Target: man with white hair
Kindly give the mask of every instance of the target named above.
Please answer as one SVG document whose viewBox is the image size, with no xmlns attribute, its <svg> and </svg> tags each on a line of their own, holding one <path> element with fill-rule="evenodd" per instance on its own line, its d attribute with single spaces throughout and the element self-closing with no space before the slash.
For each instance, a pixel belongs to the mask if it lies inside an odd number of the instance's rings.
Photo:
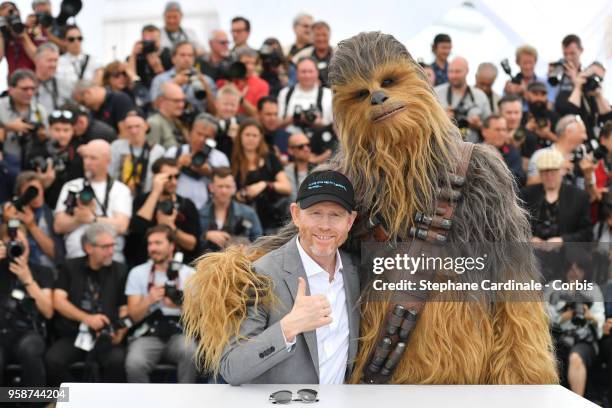
<svg viewBox="0 0 612 408">
<path fill-rule="evenodd" d="M 65 183 L 60 193 L 55 212 L 54 230 L 59 234 L 64 234 L 66 253 L 66 258 L 73 258 L 85 255 L 80 240 L 87 226 L 94 223 L 101 223 L 111 225 L 118 234 L 113 257 L 116 261 L 124 262 L 124 256 L 122 251 L 124 246 L 124 235 L 127 231 L 132 213 L 132 197 L 129 188 L 124 184 L 111 178 L 108 173 L 111 156 L 110 145 L 105 140 L 96 139 L 80 147 L 79 152 L 83 158 L 85 178 L 78 178 Z"/>
<path fill-rule="evenodd" d="M 501 96 L 495 92 L 492 88 L 498 74 L 498 69 L 493 63 L 487 62 L 483 62 L 478 67 L 475 76 L 475 87 L 483 91 L 488 98 L 490 110 L 492 114 L 499 114 L 499 108 L 498 103 L 501 98 Z"/>
<path fill-rule="evenodd" d="M 228 68 L 232 61 L 230 57 L 229 41 L 227 33 L 223 30 L 217 29 L 211 32 L 209 36 L 209 43 L 210 53 L 209 53 L 200 58 L 200 68 L 201 72 L 216 81 L 222 78 L 222 71 Z"/>
<path fill-rule="evenodd" d="M 161 32 L 161 47 L 171 49 L 182 41 L 188 41 L 193 44 L 193 45 L 198 56 L 204 54 L 203 48 L 198 41 L 196 33 L 192 29 L 183 27 L 181 24 L 183 16 L 182 8 L 179 2 L 175 1 L 170 1 L 166 3 L 163 16 L 164 20 L 164 26 Z"/>
<path fill-rule="evenodd" d="M 45 108 L 46 112 L 51 112 L 57 109 L 71 98 L 71 88 L 64 78 L 56 75 L 59 56 L 59 48 L 51 42 L 40 45 L 37 49 L 34 60 L 35 64 L 35 71 L 38 81 L 38 86 L 35 95 L 35 100 Z"/>
<path fill-rule="evenodd" d="M 295 43 L 291 45 L 287 53 L 288 59 L 292 59 L 292 57 L 305 48 L 311 46 L 313 42 L 312 33 L 312 27 L 314 20 L 312 16 L 304 13 L 300 13 L 293 19 L 293 28 L 295 35 Z"/>
</svg>

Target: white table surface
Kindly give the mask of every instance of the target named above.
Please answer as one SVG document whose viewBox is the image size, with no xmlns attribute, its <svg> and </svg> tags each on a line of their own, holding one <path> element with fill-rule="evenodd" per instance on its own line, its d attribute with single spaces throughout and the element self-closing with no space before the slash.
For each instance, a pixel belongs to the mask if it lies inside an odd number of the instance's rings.
<svg viewBox="0 0 612 408">
<path fill-rule="evenodd" d="M 228 385 L 188 384 L 114 384 L 64 383 L 61 387 L 69 387 L 69 403 L 57 403 L 57 408 L 80 407 L 95 408 L 99 407 L 112 408 L 126 407 L 141 408 L 164 407 L 168 408 L 223 407 L 232 407 L 241 408 L 278 406 L 267 401 L 272 392 L 280 390 L 290 390 L 294 392 L 304 387 L 319 390 L 319 402 L 305 405 L 299 402 L 291 402 L 290 407 L 335 408 L 345 407 L 356 408 L 434 407 L 447 408 L 529 408 L 553 408 L 598 407 L 559 385 L 527 385 L 490 386 L 480 385 L 461 386 L 443 385 L 434 386 L 412 385 L 247 385 L 236 387 Z"/>
</svg>

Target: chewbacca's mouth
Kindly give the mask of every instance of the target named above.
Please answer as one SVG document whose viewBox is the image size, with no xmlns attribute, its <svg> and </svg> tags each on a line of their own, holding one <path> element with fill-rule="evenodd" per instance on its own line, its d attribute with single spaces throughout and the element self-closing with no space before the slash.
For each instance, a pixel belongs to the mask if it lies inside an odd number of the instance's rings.
<svg viewBox="0 0 612 408">
<path fill-rule="evenodd" d="M 386 119 L 405 109 L 407 107 L 404 105 L 399 104 L 397 105 L 393 105 L 388 107 L 381 112 L 377 112 L 376 114 L 372 115 L 372 121 L 373 123 L 377 123 Z"/>
</svg>

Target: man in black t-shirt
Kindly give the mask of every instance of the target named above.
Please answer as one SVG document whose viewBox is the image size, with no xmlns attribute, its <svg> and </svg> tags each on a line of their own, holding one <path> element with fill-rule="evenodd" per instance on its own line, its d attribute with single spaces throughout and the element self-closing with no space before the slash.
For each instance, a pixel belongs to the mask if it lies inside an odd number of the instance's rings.
<svg viewBox="0 0 612 408">
<path fill-rule="evenodd" d="M 152 171 L 154 175 L 151 192 L 136 197 L 133 206 L 133 214 L 130 223 L 125 252 L 128 256 L 128 262 L 130 267 L 143 263 L 147 260 L 146 230 L 156 225 L 163 224 L 170 226 L 175 235 L 177 248 L 184 253 L 186 265 L 199 255 L 199 238 L 201 234 L 198 212 L 193 202 L 189 199 L 176 194 L 177 180 L 180 173 L 175 158 L 161 158 L 156 160 L 152 167 Z"/>
<path fill-rule="evenodd" d="M 95 223 L 87 228 L 81 240 L 86 256 L 67 260 L 60 268 L 53 295 L 55 309 L 57 313 L 54 325 L 58 338 L 49 349 L 45 357 L 47 368 L 49 386 L 59 386 L 60 383 L 73 381 L 69 369 L 71 364 L 80 360 L 86 360 L 86 381 L 125 382 L 125 347 L 122 343 L 127 330 L 121 323 L 121 319 L 127 316 L 127 301 L 124 294 L 127 272 L 125 265 L 113 261 L 116 234 L 113 228 L 106 224 Z M 95 365 L 99 366 L 102 378 L 96 378 L 90 373 L 95 373 Z"/>
<path fill-rule="evenodd" d="M 15 362 L 21 365 L 21 385 L 31 387 L 45 385 L 45 369 L 43 359 L 45 347 L 46 328 L 44 319 L 52 318 L 53 312 L 51 287 L 53 283 L 53 277 L 51 269 L 42 266 L 31 264 L 29 260 L 29 244 L 24 232 L 21 227 L 17 227 L 2 225 L 0 232 L 2 239 L 0 243 L 0 385 L 4 384 L 3 374 L 6 363 Z M 15 258 L 10 255 L 15 252 L 14 245 L 17 241 L 23 248 L 23 255 Z"/>
<path fill-rule="evenodd" d="M 90 109 L 93 118 L 103 121 L 110 125 L 121 135 L 120 129 L 122 122 L 129 112 L 136 109 L 133 102 L 127 94 L 120 92 L 110 91 L 103 87 L 92 83 L 92 82 L 83 80 L 78 82 L 75 88 L 74 95 L 75 100 Z"/>
</svg>

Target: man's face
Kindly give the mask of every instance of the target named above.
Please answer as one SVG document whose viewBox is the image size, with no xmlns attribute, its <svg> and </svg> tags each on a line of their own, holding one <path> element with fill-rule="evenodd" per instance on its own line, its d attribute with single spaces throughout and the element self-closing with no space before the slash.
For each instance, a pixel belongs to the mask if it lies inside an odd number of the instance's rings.
<svg viewBox="0 0 612 408">
<path fill-rule="evenodd" d="M 217 31 L 214 36 L 209 42 L 210 47 L 211 49 L 211 53 L 220 57 L 225 58 L 229 56 L 229 42 L 226 32 Z"/>
<path fill-rule="evenodd" d="M 334 256 L 337 250 L 346 240 L 350 229 L 356 216 L 356 213 L 350 213 L 340 205 L 333 202 L 322 202 L 301 210 L 295 202 L 291 204 L 291 212 L 293 221 L 298 229 L 300 244 L 311 256 L 318 257 L 330 257 Z"/>
<path fill-rule="evenodd" d="M 84 149 L 82 156 L 83 158 L 84 172 L 91 172 L 93 176 L 98 176 L 107 174 L 108 165 L 110 164 L 110 160 L 107 155 L 102 152 L 97 151 L 91 148 Z"/>
<path fill-rule="evenodd" d="M 526 94 L 526 99 L 529 104 L 539 103 L 543 103 L 546 104 L 548 100 L 546 91 L 535 90 L 533 91 L 528 91 Z"/>
<path fill-rule="evenodd" d="M 236 21 L 231 24 L 231 33 L 233 40 L 235 46 L 245 45 L 249 37 L 249 33 L 247 30 L 245 21 Z"/>
<path fill-rule="evenodd" d="M 580 65 L 580 58 L 583 51 L 576 43 L 572 43 L 562 49 L 563 53 L 564 59 L 572 63 L 577 67 L 581 66 Z"/>
<path fill-rule="evenodd" d="M 37 71 L 44 79 L 54 76 L 56 72 L 59 54 L 51 50 L 47 50 L 35 59 Z"/>
<path fill-rule="evenodd" d="M 514 130 L 519 127 L 522 116 L 522 106 L 520 101 L 515 101 L 513 102 L 507 102 L 502 104 L 500 108 L 500 113 L 506 121 L 507 126 L 509 130 Z"/>
<path fill-rule="evenodd" d="M 169 166 L 165 165 L 160 168 L 160 173 L 169 175 L 168 179 L 164 185 L 164 194 L 168 195 L 172 195 L 176 193 L 177 185 L 178 183 L 179 171 L 178 167 Z"/>
<path fill-rule="evenodd" d="M 124 123 L 124 127 L 126 131 L 130 143 L 135 144 L 140 144 L 145 139 L 146 129 L 146 123 L 142 117 L 135 115 L 130 115 L 125 118 Z"/>
<path fill-rule="evenodd" d="M 66 47 L 68 52 L 73 55 L 80 55 L 82 48 L 82 40 L 80 40 L 82 37 L 80 30 L 76 28 L 71 28 L 66 34 L 66 39 L 67 45 Z"/>
<path fill-rule="evenodd" d="M 168 31 L 173 32 L 178 31 L 182 20 L 182 15 L 179 11 L 175 10 L 170 10 L 164 13 L 164 19 L 165 27 Z"/>
<path fill-rule="evenodd" d="M 560 188 L 562 181 L 562 173 L 560 169 L 554 169 L 550 170 L 540 170 L 539 173 L 543 186 L 545 190 L 555 190 Z"/>
<path fill-rule="evenodd" d="M 326 50 L 329 48 L 330 32 L 324 27 L 317 27 L 313 32 L 313 44 L 316 50 Z"/>
<path fill-rule="evenodd" d="M 228 94 L 222 94 L 216 99 L 216 104 L 218 115 L 221 119 L 229 119 L 233 117 L 237 114 L 239 108 L 240 100 L 236 95 Z"/>
<path fill-rule="evenodd" d="M 69 144 L 73 136 L 74 132 L 73 126 L 69 123 L 57 122 L 52 124 L 49 128 L 50 134 L 51 139 L 58 141 L 62 149 L 66 148 Z"/>
<path fill-rule="evenodd" d="M 452 50 L 452 43 L 450 42 L 441 42 L 436 45 L 434 49 L 434 55 L 439 59 L 443 61 L 446 61 Z"/>
<path fill-rule="evenodd" d="M 290 137 L 288 143 L 288 152 L 298 161 L 306 162 L 309 160 L 311 153 L 310 145 L 310 141 L 306 135 L 302 134 L 295 134 Z"/>
<path fill-rule="evenodd" d="M 202 122 L 195 122 L 190 133 L 190 145 L 192 153 L 202 150 L 205 144 L 207 139 L 214 139 L 215 137 L 216 129 L 212 126 Z"/>
<path fill-rule="evenodd" d="M 491 119 L 489 122 L 489 128 L 482 127 L 482 133 L 485 143 L 492 145 L 497 148 L 501 148 L 506 144 L 508 140 L 508 136 L 506 122 L 504 118 L 500 118 L 498 119 Z"/>
<path fill-rule="evenodd" d="M 157 232 L 149 235 L 147 242 L 148 257 L 156 264 L 161 264 L 168 261 L 172 258 L 174 250 L 174 244 L 170 242 L 167 238 L 166 234 L 162 232 Z"/>
<path fill-rule="evenodd" d="M 312 43 L 312 32 L 311 28 L 313 23 L 312 19 L 308 17 L 304 17 L 295 25 L 294 30 L 296 36 L 296 40 L 302 43 Z"/>
<path fill-rule="evenodd" d="M 116 244 L 114 238 L 110 234 L 102 233 L 97 238 L 96 242 L 93 244 L 85 244 L 85 251 L 89 258 L 91 264 L 105 267 L 112 265 L 114 250 Z"/>
<path fill-rule="evenodd" d="M 147 31 L 143 32 L 141 37 L 142 41 L 152 41 L 156 43 L 157 48 L 160 48 L 161 40 L 161 35 L 159 31 L 155 30 L 149 30 L 151 31 Z"/>
<path fill-rule="evenodd" d="M 209 186 L 211 192 L 214 200 L 220 203 L 229 203 L 236 192 L 236 186 L 235 181 L 233 176 L 229 175 L 222 178 L 214 175 L 212 183 Z"/>
<path fill-rule="evenodd" d="M 582 122 L 577 122 L 570 125 L 566 127 L 564 136 L 573 150 L 575 149 L 587 140 L 587 134 L 585 126 Z"/>
<path fill-rule="evenodd" d="M 534 72 L 535 66 L 537 61 L 535 56 L 528 54 L 525 53 L 521 54 L 520 53 L 517 63 L 523 76 L 530 78 L 534 77 Z"/>
<path fill-rule="evenodd" d="M 177 71 L 183 71 L 192 68 L 194 64 L 195 60 L 195 56 L 193 46 L 190 44 L 184 44 L 176 50 L 176 54 L 172 57 L 172 61 L 174 66 Z"/>
<path fill-rule="evenodd" d="M 32 209 L 36 209 L 42 207 L 44 203 L 44 189 L 41 181 L 35 179 L 23 184 L 19 192 L 22 196 L 29 187 L 35 187 L 38 191 L 37 196 L 28 204 Z"/>
<path fill-rule="evenodd" d="M 244 55 L 240 57 L 239 61 L 243 63 L 246 67 L 246 74 L 247 78 L 252 77 L 255 73 L 256 65 L 257 61 L 257 57 L 254 56 Z"/>
<path fill-rule="evenodd" d="M 467 66 L 463 63 L 459 61 L 454 61 L 449 65 L 448 72 L 448 76 L 449 84 L 454 88 L 459 88 L 463 87 L 466 83 L 466 79 L 468 72 Z"/>
<path fill-rule="evenodd" d="M 278 105 L 275 103 L 267 102 L 264 103 L 260 112 L 259 113 L 259 118 L 260 122 L 264 128 L 268 131 L 275 131 L 278 127 Z"/>
<path fill-rule="evenodd" d="M 496 77 L 493 73 L 483 72 L 476 75 L 475 86 L 483 91 L 487 95 L 491 95 L 492 91 L 492 87 L 495 81 Z"/>
<path fill-rule="evenodd" d="M 301 88 L 309 89 L 315 86 L 317 82 L 318 78 L 318 71 L 316 67 L 314 62 L 310 60 L 304 60 L 299 63 L 297 70 L 297 79 Z"/>
<path fill-rule="evenodd" d="M 170 88 L 165 90 L 161 101 L 160 108 L 164 113 L 172 118 L 178 118 L 182 114 L 185 104 L 185 96 L 181 88 L 174 87 L 168 87 Z"/>
<path fill-rule="evenodd" d="M 29 105 L 36 91 L 36 86 L 34 81 L 28 78 L 24 78 L 17 83 L 15 87 L 10 87 L 9 92 L 10 96 L 20 105 Z"/>
</svg>

